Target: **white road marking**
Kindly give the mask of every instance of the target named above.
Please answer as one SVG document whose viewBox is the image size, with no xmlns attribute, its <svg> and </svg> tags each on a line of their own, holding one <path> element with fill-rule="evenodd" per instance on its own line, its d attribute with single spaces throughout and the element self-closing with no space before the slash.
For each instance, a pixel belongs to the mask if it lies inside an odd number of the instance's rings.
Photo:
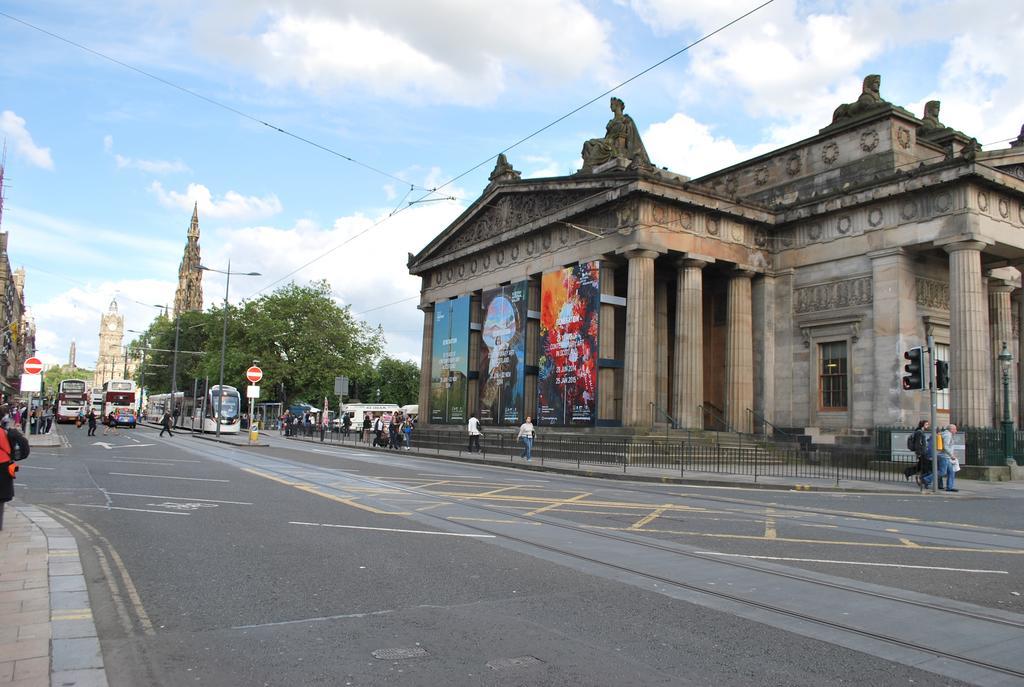
<svg viewBox="0 0 1024 687">
<path fill-rule="evenodd" d="M 190 502 L 184 503 L 169 503 L 153 503 L 145 504 L 154 507 L 166 508 L 170 510 L 193 511 L 202 508 L 217 508 L 219 504 Z"/>
<path fill-rule="evenodd" d="M 120 459 L 110 459 L 99 456 L 87 458 L 88 460 L 111 461 L 117 462 L 120 461 L 135 461 L 143 464 L 148 462 L 159 463 L 199 463 L 204 462 L 197 460 L 175 459 L 141 458 L 142 457 L 126 457 L 124 456 Z"/>
<path fill-rule="evenodd" d="M 190 513 L 176 512 L 122 507 L 87 504 L 64 504 L 69 507 L 77 507 L 94 508 L 108 510 L 116 510 L 153 513 L 168 515 L 190 515 Z"/>
<path fill-rule="evenodd" d="M 227 483 L 231 480 L 221 479 L 193 478 L 185 477 L 169 476 L 145 474 L 111 472 L 110 475 L 157 478 L 182 480 L 216 482 Z"/>
<path fill-rule="evenodd" d="M 173 500 L 191 501 L 239 505 L 254 505 L 250 502 L 242 502 L 223 500 L 204 499 L 193 497 L 178 497 L 132 493 L 110 492 L 104 492 L 110 495 L 146 498 Z"/>
<path fill-rule="evenodd" d="M 362 618 L 380 615 L 386 615 L 395 612 L 391 610 L 383 610 L 369 612 L 317 617 L 293 620 L 238 626 L 233 627 L 232 629 L 251 629 L 265 627 L 316 622 L 332 620 Z"/>
<path fill-rule="evenodd" d="M 432 473 L 417 473 L 418 476 L 444 477 L 451 479 L 487 479 L 487 477 L 481 476 L 460 475 L 456 474 Z"/>
<path fill-rule="evenodd" d="M 54 470 L 57 468 L 50 467 L 46 467 L 30 465 L 22 465 L 19 461 L 18 465 L 19 469 L 27 469 L 32 470 L 30 469 L 47 470 Z"/>
<path fill-rule="evenodd" d="M 116 462 L 143 465 L 164 466 L 173 467 L 173 463 L 148 461 L 142 461 L 134 459 L 109 459 L 100 457 L 102 458 L 85 458 L 88 460 L 98 460 L 104 462 Z"/>
<path fill-rule="evenodd" d="M 1008 574 L 1008 571 L 998 570 L 954 568 L 950 567 L 928 566 L 870 562 L 856 561 L 847 561 L 823 559 L 807 559 L 801 558 L 735 554 L 706 551 L 701 551 L 697 554 L 719 556 L 749 558 L 754 559 L 801 562 L 870 566 L 942 571 L 987 574 Z"/>
<path fill-rule="evenodd" d="M 136 444 L 135 446 L 127 445 L 112 445 L 106 442 L 93 442 L 93 445 L 101 446 L 109 450 L 116 448 L 134 448 L 150 446 L 155 446 L 155 444 Z"/>
<path fill-rule="evenodd" d="M 289 524 L 322 527 L 377 531 L 400 533 L 407 533 L 449 536 L 473 538 L 495 538 L 495 535 L 455 533 L 436 531 L 425 531 L 405 529 L 342 525 L 322 523 L 315 523 L 295 521 L 290 521 Z"/>
</svg>

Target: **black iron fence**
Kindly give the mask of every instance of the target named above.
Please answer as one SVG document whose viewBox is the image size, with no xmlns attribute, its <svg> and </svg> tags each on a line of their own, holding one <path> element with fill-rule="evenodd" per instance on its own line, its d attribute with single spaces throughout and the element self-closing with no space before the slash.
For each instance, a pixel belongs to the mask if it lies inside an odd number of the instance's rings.
<svg viewBox="0 0 1024 687">
<path fill-rule="evenodd" d="M 845 480 L 902 481 L 906 463 L 893 463 L 888 448 L 883 450 L 870 446 L 837 446 L 806 449 L 793 444 L 780 445 L 749 440 L 739 445 L 709 442 L 707 436 L 688 435 L 680 439 L 613 436 L 555 434 L 541 431 L 531 452 L 535 462 L 577 467 L 600 466 L 615 468 L 627 473 L 632 469 L 653 468 L 665 470 L 684 476 L 689 472 L 743 475 L 754 477 L 774 477 L 822 479 L 838 482 Z M 419 453 L 468 454 L 469 439 L 465 429 L 415 429 L 411 436 L 411 445 Z M 351 430 L 347 435 L 341 429 L 306 426 L 293 429 L 296 438 L 327 443 L 372 447 L 375 436 L 371 431 L 367 440 L 362 431 Z M 516 460 L 524 448 L 511 433 L 492 431 L 484 434 L 480 441 L 481 454 L 486 457 Z"/>
<path fill-rule="evenodd" d="M 966 437 L 965 452 L 966 464 L 980 466 L 1005 466 L 1007 457 L 1002 429 L 958 427 L 958 432 Z M 877 427 L 875 431 L 875 449 L 880 452 L 888 452 L 891 445 L 891 435 L 895 432 L 913 432 L 915 427 Z M 1015 459 L 1024 455 L 1024 430 L 1014 432 L 1012 454 Z"/>
</svg>

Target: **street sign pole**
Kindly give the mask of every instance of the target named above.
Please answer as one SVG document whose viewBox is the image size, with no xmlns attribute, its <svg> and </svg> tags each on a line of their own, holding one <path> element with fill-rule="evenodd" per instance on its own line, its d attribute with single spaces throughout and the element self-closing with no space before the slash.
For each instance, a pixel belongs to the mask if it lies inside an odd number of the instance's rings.
<svg viewBox="0 0 1024 687">
<path fill-rule="evenodd" d="M 929 359 L 927 380 L 930 391 L 931 454 L 932 472 L 932 491 L 937 494 L 938 486 L 937 461 L 937 393 L 935 367 L 935 350 L 934 337 L 930 335 L 927 338 L 928 357 Z"/>
</svg>

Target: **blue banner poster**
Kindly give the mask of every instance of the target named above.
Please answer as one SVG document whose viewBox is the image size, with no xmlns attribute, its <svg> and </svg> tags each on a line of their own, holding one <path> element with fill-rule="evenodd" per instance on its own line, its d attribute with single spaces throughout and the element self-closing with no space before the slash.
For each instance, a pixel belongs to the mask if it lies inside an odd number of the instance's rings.
<svg viewBox="0 0 1024 687">
<path fill-rule="evenodd" d="M 538 425 L 592 425 L 596 422 L 597 386 L 598 328 L 600 310 L 599 261 L 591 261 L 544 274 L 542 279 L 538 386 Z"/>
<path fill-rule="evenodd" d="M 437 424 L 460 424 L 467 421 L 468 370 L 469 358 L 470 297 L 466 295 L 455 299 L 435 304 L 433 342 L 431 368 L 430 422 Z"/>
<path fill-rule="evenodd" d="M 528 283 L 524 281 L 483 292 L 481 302 L 484 313 L 481 336 L 480 362 L 480 418 L 483 423 L 517 425 L 524 421 L 525 334 L 527 311 Z"/>
</svg>

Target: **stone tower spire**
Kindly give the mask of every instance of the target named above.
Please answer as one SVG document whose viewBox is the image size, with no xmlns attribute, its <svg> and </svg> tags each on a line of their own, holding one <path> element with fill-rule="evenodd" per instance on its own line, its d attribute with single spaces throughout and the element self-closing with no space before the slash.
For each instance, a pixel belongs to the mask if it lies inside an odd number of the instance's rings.
<svg viewBox="0 0 1024 687">
<path fill-rule="evenodd" d="M 174 308 L 174 316 L 178 317 L 181 313 L 188 311 L 201 311 L 203 306 L 202 287 L 202 273 L 194 268 L 200 263 L 200 249 L 199 242 L 200 230 L 198 216 L 198 208 L 196 202 L 187 236 L 187 243 L 182 260 L 179 267 L 179 282 L 175 297 Z"/>
<path fill-rule="evenodd" d="M 70 344 L 69 356 L 68 367 L 72 370 L 76 368 L 76 341 L 72 340 Z"/>
</svg>

